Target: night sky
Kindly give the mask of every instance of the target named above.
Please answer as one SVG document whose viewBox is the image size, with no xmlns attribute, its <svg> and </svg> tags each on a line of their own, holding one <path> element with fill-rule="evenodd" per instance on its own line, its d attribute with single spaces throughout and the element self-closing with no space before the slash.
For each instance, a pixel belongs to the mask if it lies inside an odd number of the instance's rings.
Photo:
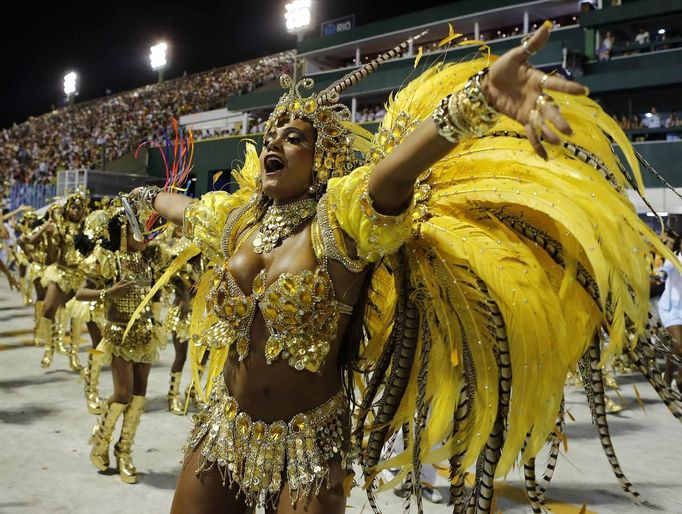
<svg viewBox="0 0 682 514">
<path fill-rule="evenodd" d="M 26 1 L 12 4 L 12 15 L 5 17 L 3 25 L 2 63 L 7 75 L 2 82 L 0 100 L 0 129 L 25 121 L 28 116 L 43 114 L 58 104 L 63 97 L 63 75 L 72 70 L 79 74 L 79 102 L 104 96 L 107 89 L 115 93 L 156 82 L 156 74 L 149 66 L 149 46 L 164 38 L 170 45 L 170 68 L 165 71 L 166 79 L 181 76 L 185 71 L 190 74 L 293 48 L 296 38 L 285 31 L 283 16 L 285 0 L 204 1 L 200 2 L 93 2 L 73 7 L 63 2 L 51 2 L 39 5 Z M 319 34 L 319 22 L 355 13 L 356 26 L 434 6 L 453 2 L 453 0 L 421 0 L 409 8 L 399 8 L 400 2 L 380 0 L 313 0 L 314 34 Z"/>
</svg>

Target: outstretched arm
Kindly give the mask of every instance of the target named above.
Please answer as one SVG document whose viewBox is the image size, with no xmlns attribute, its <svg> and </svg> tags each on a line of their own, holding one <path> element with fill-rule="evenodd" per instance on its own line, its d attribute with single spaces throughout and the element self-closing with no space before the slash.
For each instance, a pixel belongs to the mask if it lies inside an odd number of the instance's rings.
<svg viewBox="0 0 682 514">
<path fill-rule="evenodd" d="M 31 206 L 22 205 L 16 209 L 2 216 L 2 220 L 4 221 L 13 217 L 22 212 L 29 210 L 31 210 Z"/>
<path fill-rule="evenodd" d="M 153 206 L 154 210 L 167 220 L 181 227 L 183 223 L 184 208 L 193 200 L 189 197 L 181 194 L 162 192 L 160 192 L 155 199 Z"/>
<path fill-rule="evenodd" d="M 39 227 L 34 230 L 28 237 L 28 243 L 32 245 L 36 243 L 43 235 L 46 232 L 50 234 L 54 233 L 56 229 L 54 222 L 48 221 Z"/>
<path fill-rule="evenodd" d="M 488 74 L 482 79 L 481 90 L 490 106 L 500 113 L 516 120 L 524 125 L 530 143 L 538 155 L 546 159 L 548 154 L 540 142 L 540 134 L 551 144 L 559 143 L 559 137 L 549 126 L 549 121 L 562 134 L 571 134 L 570 127 L 543 89 L 549 89 L 572 94 L 586 94 L 586 89 L 582 85 L 544 74 L 530 65 L 527 59 L 545 45 L 550 35 L 551 23 L 545 22 L 524 44 L 507 52 L 491 66 Z M 415 182 L 421 173 L 447 154 L 455 145 L 439 135 L 433 116 L 425 120 L 397 146 L 395 150 L 377 164 L 370 177 L 369 192 L 375 209 L 384 214 L 395 215 L 403 211 L 411 198 Z"/>
</svg>

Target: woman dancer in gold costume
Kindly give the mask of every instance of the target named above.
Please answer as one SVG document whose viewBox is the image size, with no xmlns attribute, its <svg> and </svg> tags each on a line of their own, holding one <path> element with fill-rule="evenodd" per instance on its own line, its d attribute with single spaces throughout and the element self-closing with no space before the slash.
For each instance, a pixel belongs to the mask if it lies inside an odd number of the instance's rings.
<svg viewBox="0 0 682 514">
<path fill-rule="evenodd" d="M 78 289 L 75 297 L 81 301 L 99 301 L 103 306 L 105 321 L 101 341 L 97 349 L 104 353 L 103 361 L 111 361 L 114 390 L 108 401 L 101 406 L 102 414 L 94 428 L 91 440 L 92 448 L 90 456 L 93 464 L 102 472 L 109 467 L 109 446 L 118 418 L 123 415 L 121 434 L 114 451 L 121 480 L 130 484 L 137 482 L 137 472 L 132 459 L 132 447 L 144 408 L 147 383 L 151 365 L 158 357 L 159 348 L 165 346 L 165 337 L 149 308 L 135 321 L 127 338 L 123 339 L 123 331 L 137 305 L 151 287 L 159 261 L 157 248 L 136 241 L 131 237 L 121 208 L 112 207 L 102 242 L 95 247 L 87 260 L 89 268 L 85 275 L 102 277 L 107 285 L 101 289 L 91 289 L 91 282 Z"/>
<path fill-rule="evenodd" d="M 37 346 L 44 346 L 44 354 L 40 364 L 45 369 L 51 365 L 55 349 L 65 353 L 60 332 L 53 322 L 44 316 L 44 305 L 47 289 L 42 283 L 43 278 L 48 267 L 57 261 L 58 250 L 53 235 L 56 231 L 56 224 L 59 220 L 63 209 L 61 205 L 56 203 L 49 207 L 45 216 L 37 221 L 32 230 L 21 237 L 20 243 L 24 249 L 30 262 L 28 273 L 29 279 L 33 282 L 36 294 L 35 305 L 35 332 L 34 341 Z"/>
<path fill-rule="evenodd" d="M 299 89 L 312 87 L 311 80 L 295 86 L 287 77 L 282 82 L 288 89 L 269 119 L 260 157 L 249 147 L 236 194 L 209 193 L 199 201 L 149 188 L 136 189 L 127 197 L 142 220 L 151 209 L 180 226 L 197 247 L 185 259 L 201 251 L 216 267 L 200 284 L 194 308 L 192 349 L 211 348 L 208 402 L 188 440 L 187 453 L 172 505 L 172 513 L 251 513 L 256 505 L 272 512 L 343 513 L 352 479 L 350 464 L 359 450 L 372 507 L 376 473 L 387 467 L 401 468 L 395 482 L 419 475 L 420 462 L 450 458 L 456 507 L 461 510 L 464 469 L 483 458 L 469 506 L 489 511 L 494 475 L 507 473 L 519 456 L 528 464 L 545 443 L 562 408 L 563 381 L 604 325 L 611 333 L 609 352 L 622 347 L 627 330 L 636 337 L 643 330 L 648 304 L 647 249 L 658 242 L 643 225 L 621 191 L 625 181 L 601 127 L 629 149 L 621 131 L 586 97 L 583 86 L 535 71 L 527 59 L 547 42 L 548 25 L 484 69 L 486 59 L 450 66 L 436 65 L 409 84 L 392 100 L 378 136 L 370 143 L 365 132 L 348 122 L 348 109 L 337 104 L 339 93 L 372 70 L 377 61 L 315 95 L 304 97 Z M 351 445 L 350 422 L 354 368 L 363 376 L 355 439 Z M 402 429 L 406 451 L 384 463 L 377 462 L 384 443 Z M 599 285 L 595 296 L 582 286 L 585 273 Z M 421 509 L 418 480 L 409 485 Z M 634 251 L 621 260 L 624 238 Z M 366 153 L 367 164 L 358 167 L 356 151 Z M 182 258 L 165 273 L 172 277 Z M 619 223 L 608 224 L 616 211 Z M 363 434 L 370 438 L 362 451 Z"/>
<path fill-rule="evenodd" d="M 82 233 L 87 207 L 87 198 L 81 193 L 74 193 L 67 198 L 62 215 L 55 218 L 46 230 L 47 237 L 56 250 L 55 261 L 47 266 L 41 277 L 41 284 L 46 290 L 43 307 L 44 327 L 44 339 L 46 358 L 42 361 L 45 368 L 47 356 L 56 349 L 69 355 L 70 368 L 79 373 L 82 369 L 78 356 L 78 347 L 81 335 L 71 330 L 71 339 L 68 350 L 64 345 L 64 337 L 67 327 L 71 321 L 71 315 L 65 309 L 66 303 L 72 298 L 83 280 L 83 276 L 79 267 L 82 256 L 75 248 L 75 238 Z"/>
</svg>

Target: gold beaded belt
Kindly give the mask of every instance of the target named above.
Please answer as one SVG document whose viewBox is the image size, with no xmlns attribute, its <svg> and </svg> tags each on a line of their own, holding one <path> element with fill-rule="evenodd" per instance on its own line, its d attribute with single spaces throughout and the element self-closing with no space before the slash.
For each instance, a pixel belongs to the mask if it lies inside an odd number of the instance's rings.
<svg viewBox="0 0 682 514">
<path fill-rule="evenodd" d="M 295 415 L 289 422 L 277 421 L 270 423 L 252 420 L 248 414 L 240 410 L 238 403 L 228 392 L 223 377 L 219 375 L 204 410 L 199 414 L 185 449 L 187 456 L 200 445 L 200 463 L 197 474 L 210 469 L 216 464 L 224 485 L 236 483 L 248 506 L 276 506 L 284 480 L 289 488 L 293 504 L 300 498 L 318 494 L 322 486 L 328 487 L 329 473 L 329 460 L 340 454 L 343 469 L 351 470 L 351 458 L 349 450 L 349 406 L 345 394 L 341 391 L 321 405 L 310 411 Z"/>
</svg>

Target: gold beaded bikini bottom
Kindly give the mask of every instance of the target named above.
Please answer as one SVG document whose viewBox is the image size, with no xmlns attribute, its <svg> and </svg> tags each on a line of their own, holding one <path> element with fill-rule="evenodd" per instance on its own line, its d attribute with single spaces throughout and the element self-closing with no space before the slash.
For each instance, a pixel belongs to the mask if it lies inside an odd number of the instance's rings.
<svg viewBox="0 0 682 514">
<path fill-rule="evenodd" d="M 348 401 L 342 391 L 314 409 L 294 416 L 289 422 L 277 421 L 269 423 L 254 420 L 246 413 L 240 410 L 238 403 L 228 392 L 223 377 L 219 375 L 204 409 L 198 416 L 185 448 L 186 455 L 200 447 L 198 474 L 216 466 L 225 485 L 236 485 L 250 507 L 276 506 L 282 486 L 286 482 L 294 505 L 297 499 L 319 494 L 320 488 L 329 486 L 329 460 L 338 454 L 341 458 L 343 470 L 351 470 L 351 464 L 349 428 L 350 422 Z"/>
</svg>

